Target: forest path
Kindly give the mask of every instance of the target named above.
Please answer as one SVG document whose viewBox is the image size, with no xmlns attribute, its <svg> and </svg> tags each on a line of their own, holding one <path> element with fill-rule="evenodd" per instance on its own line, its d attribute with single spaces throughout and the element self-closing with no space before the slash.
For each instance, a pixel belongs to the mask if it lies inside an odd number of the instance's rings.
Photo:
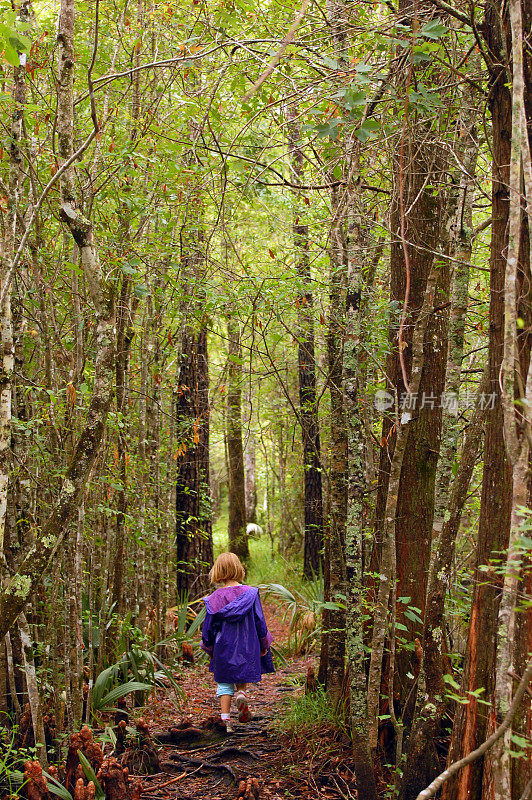
<svg viewBox="0 0 532 800">
<path fill-rule="evenodd" d="M 275 674 L 264 676 L 261 684 L 249 687 L 248 696 L 253 717 L 249 724 L 238 723 L 234 708 L 232 712 L 234 731 L 230 736 L 213 729 L 212 718 L 219 713 L 214 681 L 206 666 L 192 666 L 181 676 L 180 683 L 186 695 L 180 711 L 169 695 L 160 693 L 143 715 L 153 732 L 174 728 L 174 735 L 183 736 L 183 742 L 166 744 L 159 751 L 161 773 L 143 778 L 142 800 L 228 800 L 245 796 L 245 800 L 276 800 L 287 797 L 322 798 L 355 797 L 351 771 L 345 757 L 345 741 L 335 741 L 333 735 L 318 736 L 315 742 L 283 734 L 275 723 L 283 714 L 286 699 L 304 691 L 306 674 L 309 666 L 315 667 L 315 656 L 293 657 L 279 667 Z M 276 645 L 286 641 L 289 632 L 278 607 L 265 603 L 265 614 Z M 193 727 L 188 734 L 175 732 L 175 725 L 182 720 L 190 721 Z M 337 785 L 343 780 L 344 791 Z M 241 781 L 247 782 L 246 793 Z"/>
</svg>

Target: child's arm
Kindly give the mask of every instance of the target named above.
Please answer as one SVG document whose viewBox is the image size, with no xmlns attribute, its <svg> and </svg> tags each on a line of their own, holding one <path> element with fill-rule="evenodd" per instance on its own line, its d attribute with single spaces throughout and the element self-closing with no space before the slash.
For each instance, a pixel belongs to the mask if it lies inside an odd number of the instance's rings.
<svg viewBox="0 0 532 800">
<path fill-rule="evenodd" d="M 256 629 L 259 639 L 261 651 L 261 656 L 265 655 L 273 640 L 273 637 L 268 630 L 263 611 L 259 593 L 257 595 L 254 606 L 254 613 Z"/>
<path fill-rule="evenodd" d="M 200 647 L 212 658 L 215 639 L 215 633 L 213 623 L 212 615 L 207 611 L 202 627 L 202 639 Z"/>
</svg>

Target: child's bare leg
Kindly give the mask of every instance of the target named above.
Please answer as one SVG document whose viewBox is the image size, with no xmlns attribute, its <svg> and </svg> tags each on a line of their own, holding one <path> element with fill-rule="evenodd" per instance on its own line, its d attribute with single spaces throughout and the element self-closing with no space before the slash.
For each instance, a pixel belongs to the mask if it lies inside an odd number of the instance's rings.
<svg viewBox="0 0 532 800">
<path fill-rule="evenodd" d="M 231 700 L 232 698 L 230 694 L 220 696 L 221 713 L 229 715 L 230 714 Z"/>
<path fill-rule="evenodd" d="M 221 712 L 221 717 L 222 721 L 225 726 L 228 733 L 232 731 L 230 716 L 230 711 L 232 698 L 234 691 L 234 684 L 228 684 L 218 683 L 217 688 L 217 696 L 220 700 Z"/>
</svg>

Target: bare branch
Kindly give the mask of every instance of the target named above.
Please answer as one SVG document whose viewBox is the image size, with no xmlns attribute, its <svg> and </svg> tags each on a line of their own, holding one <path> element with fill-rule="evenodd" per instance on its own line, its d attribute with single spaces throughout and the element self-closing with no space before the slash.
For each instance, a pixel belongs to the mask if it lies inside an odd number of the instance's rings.
<svg viewBox="0 0 532 800">
<path fill-rule="evenodd" d="M 487 740 L 475 750 L 470 753 L 462 759 L 456 762 L 450 766 L 436 778 L 432 782 L 426 789 L 419 793 L 416 800 L 428 800 L 433 797 L 445 782 L 464 767 L 473 762 L 485 754 L 504 734 L 509 728 L 518 709 L 522 699 L 532 678 L 532 659 L 530 659 L 516 691 L 508 711 L 501 724 Z"/>
</svg>

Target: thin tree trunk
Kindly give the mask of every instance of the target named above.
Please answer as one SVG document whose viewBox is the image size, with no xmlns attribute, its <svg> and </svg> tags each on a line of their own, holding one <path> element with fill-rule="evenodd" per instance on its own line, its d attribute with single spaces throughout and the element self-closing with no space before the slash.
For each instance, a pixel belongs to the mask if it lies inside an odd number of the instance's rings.
<svg viewBox="0 0 532 800">
<path fill-rule="evenodd" d="M 330 445 L 331 449 L 329 479 L 329 529 L 326 550 L 328 558 L 326 579 L 329 585 L 330 600 L 337 605 L 337 609 L 330 609 L 328 613 L 329 632 L 327 646 L 327 689 L 334 703 L 340 699 L 344 682 L 345 664 L 345 612 L 343 600 L 346 586 L 345 543 L 347 516 L 347 432 L 343 385 L 343 352 L 345 331 L 346 257 L 343 224 L 343 214 L 340 210 L 340 200 L 336 188 L 333 192 L 333 228 L 331 234 L 331 254 L 330 305 L 327 343 L 330 402 Z"/>
<path fill-rule="evenodd" d="M 30 629 L 24 613 L 21 613 L 19 619 L 19 627 L 21 638 L 28 697 L 32 719 L 37 757 L 43 769 L 48 769 L 48 762 L 46 748 L 42 709 L 36 673 Z"/>
<path fill-rule="evenodd" d="M 304 492 L 305 500 L 304 512 L 305 528 L 303 574 L 309 579 L 318 573 L 321 565 L 321 553 L 323 546 L 323 513 L 319 426 L 316 390 L 316 376 L 313 295 L 311 288 L 311 281 L 309 257 L 309 225 L 302 223 L 303 205 L 296 202 L 294 206 L 294 221 L 292 227 L 297 273 L 300 280 L 300 290 L 298 300 L 298 366 L 300 417 L 303 443 Z M 294 182 L 300 184 L 304 183 L 304 156 L 301 147 L 299 125 L 297 121 L 298 111 L 296 106 L 291 109 L 289 116 L 289 149 Z"/>
<path fill-rule="evenodd" d="M 514 664 L 516 645 L 516 610 L 523 558 L 520 545 L 523 510 L 526 504 L 530 461 L 530 442 L 532 438 L 532 358 L 529 362 L 526 381 L 523 374 L 516 373 L 516 365 L 521 366 L 518 354 L 517 320 L 519 315 L 518 284 L 518 271 L 523 235 L 522 188 L 524 182 L 526 195 L 530 189 L 532 177 L 523 173 L 523 162 L 530 167 L 530 148 L 525 103 L 525 85 L 523 26 L 521 0 L 509 0 L 509 10 L 512 38 L 512 135 L 510 161 L 510 200 L 504 295 L 504 346 L 501 366 L 504 440 L 508 459 L 512 467 L 512 507 L 509 542 L 498 615 L 497 648 L 494 694 L 494 724 L 499 724 L 507 714 L 512 704 Z M 513 797 L 511 764 L 512 730 L 511 725 L 496 743 L 486 761 L 483 779 L 486 794 L 496 800 L 506 800 Z M 530 238 L 524 251 L 528 257 L 525 274 L 530 277 Z M 527 210 L 532 209 L 532 196 L 526 196 Z M 516 397 L 520 398 L 519 411 L 516 406 Z"/>
<path fill-rule="evenodd" d="M 489 100 L 492 122 L 492 223 L 490 253 L 489 365 L 490 375 L 489 393 L 495 401 L 486 412 L 486 431 L 483 460 L 483 479 L 469 633 L 461 690 L 470 699 L 466 705 L 459 704 L 456 710 L 448 758 L 449 764 L 460 760 L 486 740 L 488 716 L 483 705 L 478 702 L 476 692 L 482 688 L 482 702 L 489 701 L 493 695 L 495 667 L 499 589 L 495 581 L 487 580 L 484 570 L 492 558 L 496 558 L 507 548 L 510 524 L 511 476 L 503 439 L 503 418 L 499 380 L 502 359 L 504 331 L 503 327 L 505 259 L 509 208 L 508 195 L 511 131 L 511 100 L 503 64 L 508 43 L 500 15 L 502 7 L 498 0 L 491 0 L 486 6 L 486 24 L 483 29 L 491 52 L 498 55 L 490 68 L 490 89 Z M 468 764 L 448 780 L 443 789 L 444 800 L 461 800 L 465 797 L 480 800 L 482 792 L 483 761 L 481 759 Z"/>
<path fill-rule="evenodd" d="M 343 372 L 348 442 L 348 498 L 346 536 L 346 642 L 350 679 L 350 715 L 355 773 L 359 800 L 377 800 L 377 790 L 368 735 L 369 730 L 363 616 L 360 612 L 363 605 L 364 582 L 363 565 L 364 507 L 364 494 L 366 486 L 365 463 L 365 436 L 359 398 L 361 380 L 360 369 L 361 362 L 359 350 L 362 343 L 362 295 L 365 289 L 363 269 L 365 259 L 362 205 L 355 189 L 350 191 L 349 202 L 347 292 L 346 313 L 346 331 L 343 355 Z M 358 147 L 355 147 L 347 164 L 353 173 L 351 180 L 356 188 L 359 183 Z"/>
<path fill-rule="evenodd" d="M 177 438 L 176 528 L 177 586 L 178 597 L 191 590 L 194 584 L 200 592 L 207 588 L 206 574 L 208 565 L 212 562 L 212 532 L 210 512 L 209 461 L 209 414 L 207 336 L 204 326 L 194 328 L 186 325 L 183 335 L 183 343 L 176 404 Z"/>
<path fill-rule="evenodd" d="M 254 433 L 251 427 L 251 419 L 245 435 L 244 454 L 245 478 L 246 523 L 257 523 L 257 513 L 256 509 L 257 505 L 256 470 L 256 442 Z"/>
<path fill-rule="evenodd" d="M 2 350 L 2 357 L 0 365 L 0 555 L 2 560 L 0 578 L 4 578 L 4 546 L 11 453 L 12 384 L 13 377 L 14 357 L 13 325 L 11 303 L 11 291 L 7 290 L 0 311 L 0 338 Z M 22 174 L 22 156 L 21 147 L 23 116 L 26 99 L 25 64 L 13 68 L 13 93 L 10 128 L 9 168 L 8 189 L 6 216 L 0 253 L 0 284 L 2 288 L 10 272 L 15 250 L 17 226 L 17 216 Z M 19 11 L 22 20 L 27 21 L 29 14 L 29 2 L 22 2 Z"/>
<path fill-rule="evenodd" d="M 457 157 L 461 165 L 458 186 L 451 189 L 448 203 L 450 207 L 449 221 L 451 227 L 449 254 L 455 259 L 452 286 L 448 337 L 449 343 L 445 383 L 445 402 L 442 414 L 442 442 L 436 477 L 434 528 L 436 535 L 440 531 L 445 518 L 445 513 L 452 480 L 452 471 L 457 449 L 461 423 L 458 412 L 458 403 L 464 351 L 465 330 L 469 296 L 469 278 L 472 249 L 472 217 L 474 194 L 474 180 L 479 148 L 476 127 L 479 112 L 476 103 L 476 91 L 469 85 L 462 91 L 464 114 L 459 123 Z"/>
<path fill-rule="evenodd" d="M 126 532 L 125 523 L 128 506 L 128 460 L 127 446 L 129 429 L 128 424 L 128 376 L 131 345 L 133 338 L 133 321 L 137 303 L 131 300 L 131 281 L 123 276 L 117 311 L 116 391 L 116 402 L 117 412 L 120 416 L 120 425 L 118 429 L 117 442 L 119 481 L 116 524 L 114 568 L 112 582 L 112 602 L 116 604 L 116 612 L 119 617 L 123 616 L 125 604 L 124 591 L 124 577 Z"/>
<path fill-rule="evenodd" d="M 249 558 L 249 548 L 246 527 L 244 463 L 242 439 L 242 414 L 241 399 L 243 372 L 242 367 L 242 357 L 239 327 L 229 313 L 227 322 L 228 338 L 227 404 L 227 441 L 229 476 L 229 516 L 228 527 L 229 549 L 243 560 Z"/>
<path fill-rule="evenodd" d="M 485 412 L 482 401 L 490 384 L 487 369 L 478 391 L 473 412 L 466 434 L 458 467 L 447 502 L 447 513 L 438 540 L 437 550 L 432 561 L 428 585 L 424 634 L 422 672 L 423 697 L 418 697 L 418 706 L 412 725 L 407 758 L 401 782 L 400 800 L 413 800 L 434 776 L 435 768 L 433 753 L 435 739 L 441 733 L 440 728 L 449 704 L 445 697 L 445 664 L 444 660 L 445 624 L 445 603 L 451 580 L 452 566 L 463 507 L 466 499 L 481 443 Z"/>
<path fill-rule="evenodd" d="M 91 222 L 79 212 L 75 194 L 75 171 L 71 165 L 60 177 L 60 216 L 69 229 L 80 250 L 83 267 L 95 311 L 95 347 L 93 392 L 87 413 L 84 427 L 76 445 L 71 463 L 67 470 L 59 496 L 48 518 L 42 527 L 38 544 L 28 552 L 16 574 L 4 586 L 0 595 L 0 637 L 4 636 L 19 615 L 60 544 L 77 509 L 86 483 L 99 450 L 113 393 L 115 337 L 114 312 L 111 292 L 106 284 L 99 264 Z M 74 121 L 73 117 L 74 31 L 75 0 L 62 0 L 57 35 L 59 68 L 57 125 L 60 163 L 66 161 L 73 152 Z"/>
</svg>

